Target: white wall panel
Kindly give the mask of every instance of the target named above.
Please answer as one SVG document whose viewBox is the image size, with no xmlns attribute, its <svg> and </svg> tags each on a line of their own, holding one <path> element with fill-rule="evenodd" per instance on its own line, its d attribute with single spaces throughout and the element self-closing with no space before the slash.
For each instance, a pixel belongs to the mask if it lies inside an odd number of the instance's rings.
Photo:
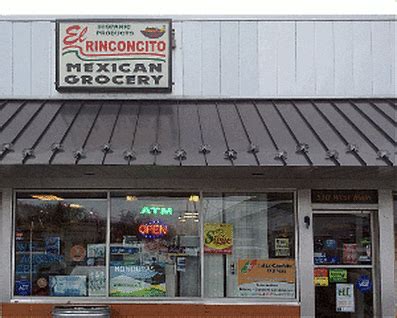
<svg viewBox="0 0 397 318">
<path fill-rule="evenodd" d="M 393 23 L 391 22 L 390 30 L 392 42 L 391 69 L 391 89 L 394 96 L 397 96 L 397 44 L 397 23 L 396 21 Z"/>
<path fill-rule="evenodd" d="M 196 96 L 201 95 L 201 72 L 202 68 L 201 59 L 201 23 L 189 21 L 190 22 L 183 22 L 183 32 L 182 36 L 183 48 L 183 85 L 184 95 L 191 95 Z"/>
<path fill-rule="evenodd" d="M 334 24 L 335 57 L 335 95 L 340 96 L 347 96 L 351 95 L 354 91 L 353 72 L 353 27 L 352 22 L 339 22 Z"/>
<path fill-rule="evenodd" d="M 172 51 L 173 57 L 172 65 L 173 79 L 173 92 L 177 95 L 183 95 L 183 42 L 182 35 L 183 33 L 182 22 L 173 23 L 173 28 L 175 31 L 175 38 L 176 48 Z"/>
<path fill-rule="evenodd" d="M 31 77 L 32 85 L 31 87 L 33 96 L 34 94 L 40 95 L 49 96 L 51 88 L 51 68 L 49 66 L 49 61 L 52 61 L 51 53 L 52 53 L 51 45 L 53 33 L 51 31 L 51 24 L 48 22 L 38 22 L 32 24 L 32 40 L 31 49 L 32 58 Z"/>
<path fill-rule="evenodd" d="M 13 25 L 13 94 L 16 96 L 27 96 L 31 95 L 32 79 L 31 75 L 32 61 L 32 57 L 31 53 L 32 49 L 31 43 L 32 33 L 32 23 L 26 22 L 14 22 Z"/>
<path fill-rule="evenodd" d="M 221 22 L 221 82 L 221 96 L 227 96 L 229 95 L 234 96 L 238 95 L 239 89 L 239 43 L 239 22 Z"/>
<path fill-rule="evenodd" d="M 115 93 L 60 93 L 55 90 L 55 20 L 41 21 L 0 21 L 0 98 L 101 98 L 152 98 L 243 97 L 322 97 L 326 96 L 345 97 L 395 97 L 396 57 L 395 45 L 397 21 L 325 21 L 301 20 L 297 21 L 233 20 L 179 20 L 173 22 L 176 40 L 176 47 L 173 51 L 173 90 L 171 94 Z"/>
<path fill-rule="evenodd" d="M 12 44 L 12 22 L 0 22 L 0 95 L 12 95 L 12 65 L 13 61 L 12 56 L 13 49 Z"/>
<path fill-rule="evenodd" d="M 295 26 L 295 22 L 284 22 L 279 24 L 279 29 L 277 43 L 278 43 L 277 72 L 277 76 L 278 88 L 277 95 L 284 96 L 295 95 L 296 79 L 296 65 Z"/>
<path fill-rule="evenodd" d="M 202 67 L 202 95 L 207 96 L 220 96 L 220 22 L 215 22 L 203 22 L 201 29 Z"/>
<path fill-rule="evenodd" d="M 297 49 L 296 66 L 296 94 L 302 96 L 313 96 L 315 93 L 315 75 L 314 52 L 315 51 L 314 22 L 297 22 L 296 27 L 296 35 L 297 33 L 296 42 Z"/>
<path fill-rule="evenodd" d="M 278 22 L 258 22 L 258 63 L 259 77 L 258 81 L 259 87 L 259 96 L 273 96 L 277 95 L 277 43 L 276 38 L 278 35 Z"/>
<path fill-rule="evenodd" d="M 392 59 L 393 49 L 393 40 L 392 35 L 390 31 L 390 22 L 378 22 L 371 24 L 372 40 L 372 58 L 373 86 L 373 93 L 376 95 L 380 95 L 387 94 L 391 89 L 391 65 L 389 61 Z"/>
<path fill-rule="evenodd" d="M 239 68 L 240 72 L 239 81 L 239 96 L 257 96 L 259 91 L 258 78 L 258 22 L 240 22 L 239 33 Z"/>
<path fill-rule="evenodd" d="M 373 92 L 372 87 L 372 81 L 373 77 L 372 68 L 372 64 L 371 23 L 369 22 L 354 22 L 353 25 L 353 71 L 354 93 L 357 95 L 372 95 Z"/>
<path fill-rule="evenodd" d="M 316 95 L 323 96 L 330 96 L 334 95 L 334 80 L 335 76 L 334 71 L 334 45 L 333 22 L 315 22 L 315 68 L 316 72 L 315 79 Z"/>
</svg>

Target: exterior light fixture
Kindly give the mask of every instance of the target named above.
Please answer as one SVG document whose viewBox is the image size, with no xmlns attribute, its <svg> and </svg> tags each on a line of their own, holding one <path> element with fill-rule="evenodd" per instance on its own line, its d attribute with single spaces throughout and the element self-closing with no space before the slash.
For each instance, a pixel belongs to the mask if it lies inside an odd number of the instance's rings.
<svg viewBox="0 0 397 318">
<path fill-rule="evenodd" d="M 33 195 L 31 196 L 32 198 L 44 201 L 63 201 L 64 199 L 55 195 L 48 194 L 39 194 L 37 195 Z"/>
<path fill-rule="evenodd" d="M 78 204 L 75 204 L 73 203 L 68 205 L 70 206 L 68 207 L 73 208 L 77 208 L 75 209 L 79 208 L 82 208 L 82 205 Z"/>
<path fill-rule="evenodd" d="M 200 198 L 199 197 L 198 195 L 191 195 L 189 198 L 189 202 L 198 202 Z"/>
<path fill-rule="evenodd" d="M 137 197 L 133 195 L 127 195 L 126 197 L 126 201 L 136 201 L 137 199 Z"/>
</svg>

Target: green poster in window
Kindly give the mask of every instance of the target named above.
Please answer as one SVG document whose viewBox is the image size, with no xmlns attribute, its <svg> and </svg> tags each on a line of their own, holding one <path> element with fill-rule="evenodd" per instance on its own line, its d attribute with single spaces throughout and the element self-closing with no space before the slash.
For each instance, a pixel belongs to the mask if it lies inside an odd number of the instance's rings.
<svg viewBox="0 0 397 318">
<path fill-rule="evenodd" d="M 329 279 L 330 283 L 342 283 L 347 282 L 347 270 L 345 269 L 329 269 Z"/>
</svg>

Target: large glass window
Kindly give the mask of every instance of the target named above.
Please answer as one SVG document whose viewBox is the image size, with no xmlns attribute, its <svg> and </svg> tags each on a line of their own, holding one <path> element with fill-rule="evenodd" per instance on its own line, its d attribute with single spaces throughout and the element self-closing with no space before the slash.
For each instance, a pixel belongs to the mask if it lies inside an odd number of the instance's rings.
<svg viewBox="0 0 397 318">
<path fill-rule="evenodd" d="M 22 296 L 106 296 L 106 274 L 105 270 L 106 256 L 105 244 L 106 240 L 106 222 L 107 208 L 106 193 L 101 194 L 91 193 L 17 193 L 15 228 L 15 282 L 14 295 Z"/>
<path fill-rule="evenodd" d="M 98 297 L 130 299 L 144 298 L 186 298 L 203 297 L 212 298 L 235 297 L 289 300 L 296 300 L 295 228 L 294 193 L 210 193 L 200 197 L 199 193 L 158 191 L 79 192 L 75 191 L 49 192 L 16 192 L 15 216 L 14 295 L 20 297 Z"/>
<path fill-rule="evenodd" d="M 293 193 L 253 193 L 231 194 L 204 194 L 203 211 L 205 217 L 204 226 L 205 265 L 204 269 L 205 295 L 209 297 L 255 297 L 293 300 L 296 296 L 295 237 Z"/>
<path fill-rule="evenodd" d="M 110 296 L 129 297 L 200 297 L 200 234 L 198 204 L 199 195 L 172 193 L 156 194 L 144 193 L 132 194 L 120 193 L 112 195 L 111 204 L 110 282 L 109 292 Z"/>
</svg>

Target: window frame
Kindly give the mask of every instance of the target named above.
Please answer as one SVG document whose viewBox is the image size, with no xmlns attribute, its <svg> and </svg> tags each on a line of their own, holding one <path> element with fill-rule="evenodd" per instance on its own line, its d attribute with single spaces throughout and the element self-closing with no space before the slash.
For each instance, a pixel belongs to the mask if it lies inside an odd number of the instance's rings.
<svg viewBox="0 0 397 318">
<path fill-rule="evenodd" d="M 299 247 L 298 213 L 297 189 L 271 189 L 255 190 L 245 189 L 236 191 L 230 190 L 226 187 L 221 189 L 204 189 L 156 188 L 145 189 L 143 188 L 127 188 L 83 189 L 58 188 L 50 189 L 46 188 L 40 189 L 35 188 L 29 189 L 20 189 L 16 188 L 12 190 L 12 206 L 11 275 L 10 301 L 16 303 L 46 303 L 61 304 L 66 303 L 70 304 L 77 303 L 124 303 L 147 304 L 153 303 L 172 304 L 223 304 L 235 304 L 242 305 L 246 304 L 261 305 L 283 304 L 284 305 L 299 305 L 301 298 L 300 288 Z M 294 299 L 265 298 L 255 297 L 233 297 L 211 298 L 204 296 L 204 259 L 205 255 L 204 250 L 204 224 L 203 205 L 204 193 L 226 193 L 236 195 L 243 193 L 249 194 L 282 193 L 291 193 L 293 202 L 295 245 L 295 278 L 296 294 Z M 106 296 L 102 297 L 85 296 L 77 297 L 47 296 L 19 296 L 15 295 L 15 259 L 16 255 L 15 246 L 15 242 L 17 203 L 17 193 L 30 193 L 32 192 L 45 193 L 55 193 L 59 192 L 68 193 L 104 193 L 107 201 L 106 240 Z M 200 201 L 197 207 L 200 215 L 198 224 L 199 228 L 200 244 L 200 296 L 196 297 L 111 297 L 109 294 L 109 276 L 110 256 L 111 200 L 113 192 L 119 192 L 126 193 L 131 192 L 135 194 L 144 193 L 153 193 L 154 196 L 159 193 L 197 193 L 200 197 Z"/>
</svg>

